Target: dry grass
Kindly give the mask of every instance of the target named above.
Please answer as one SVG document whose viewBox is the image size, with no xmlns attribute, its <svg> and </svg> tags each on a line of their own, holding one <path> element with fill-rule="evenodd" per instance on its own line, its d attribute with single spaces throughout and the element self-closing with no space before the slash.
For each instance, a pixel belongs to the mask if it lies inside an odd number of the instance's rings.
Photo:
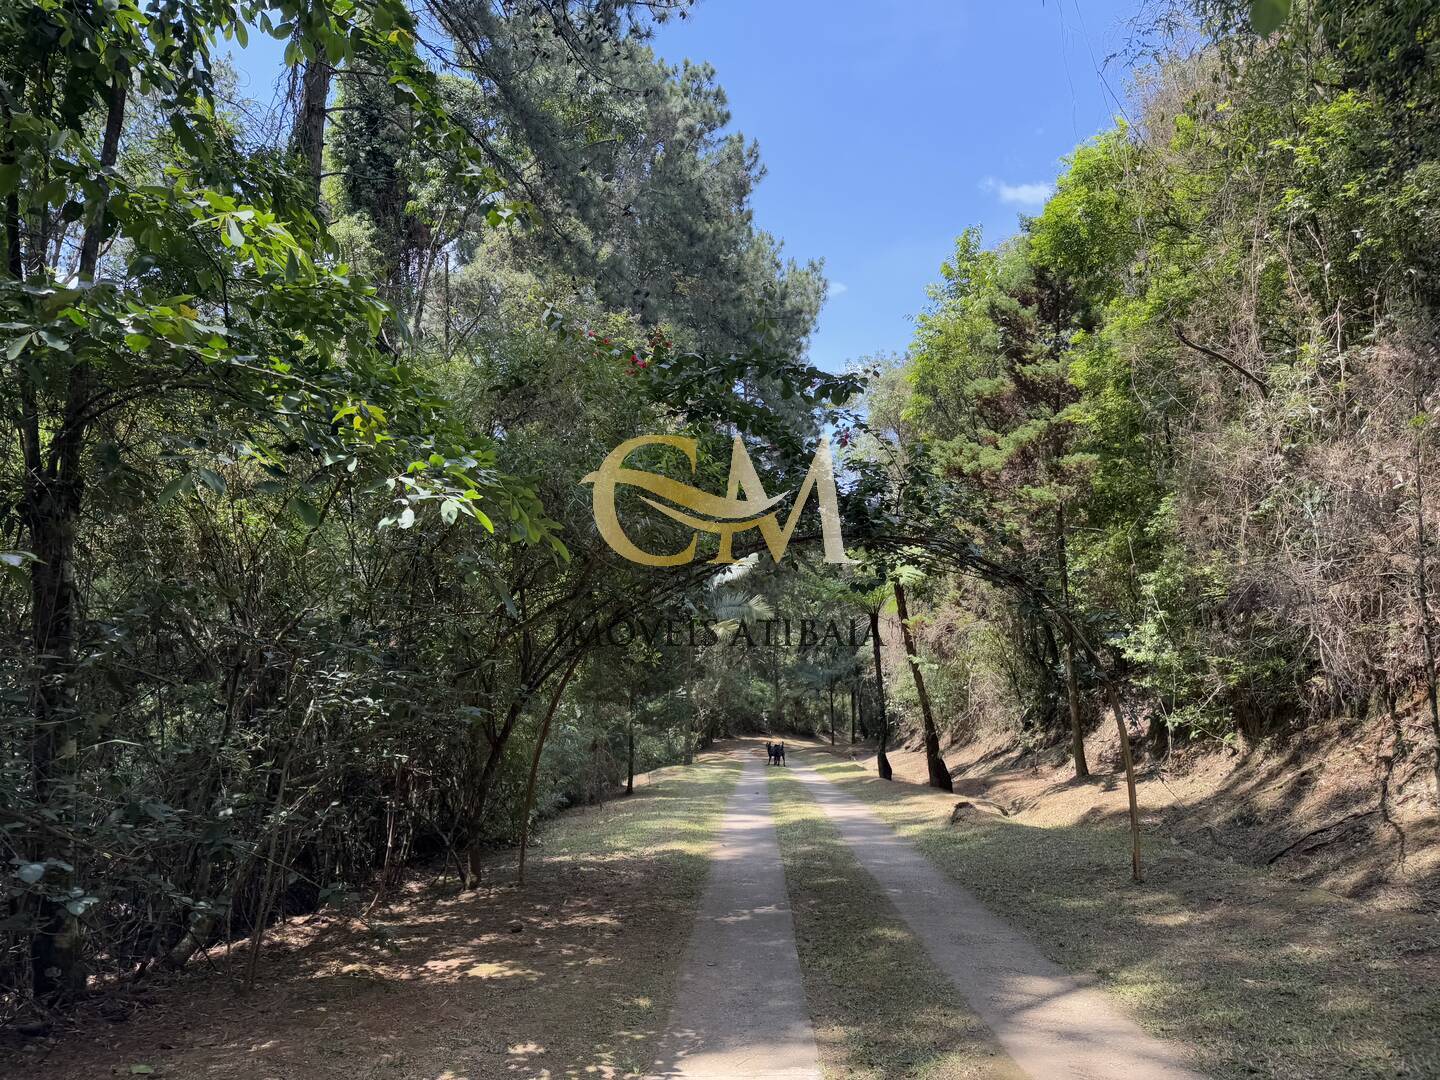
<svg viewBox="0 0 1440 1080">
<path fill-rule="evenodd" d="M 892 907 L 883 890 L 860 865 L 803 785 L 785 770 L 769 770 L 771 794 L 809 1006 L 826 1076 L 870 1080 L 892 1077 L 920 1077 L 936 1080 L 1019 1080 L 1023 1076 L 940 970 L 928 959 L 921 944 Z"/>
<path fill-rule="evenodd" d="M 1240 752 L 1210 742 L 1172 751 L 1163 761 L 1144 760 L 1138 774 L 1139 803 L 1145 820 L 1196 853 L 1275 870 L 1300 883 L 1387 908 L 1421 914 L 1440 912 L 1440 821 L 1435 814 L 1434 779 L 1428 712 L 1412 707 L 1395 716 L 1308 722 L 1303 728 Z M 998 804 L 1022 823 L 1044 827 L 1124 823 L 1128 810 L 1114 725 L 1103 722 L 1086 737 L 1087 755 L 1095 774 L 1087 781 L 1075 780 L 1067 744 L 1025 754 L 1016 749 L 1013 731 L 987 732 L 943 752 L 958 795 L 979 796 Z M 897 778 L 924 785 L 927 774 L 923 751 L 901 747 L 889 754 Z M 852 758 L 864 768 L 874 769 L 873 749 L 857 746 Z"/>
<path fill-rule="evenodd" d="M 1149 842 L 1146 885 L 1130 885 L 1125 832 L 1105 825 L 1039 828 L 987 817 L 952 826 L 948 817 L 956 798 L 904 783 L 886 783 L 845 762 L 819 765 L 826 777 L 869 804 L 937 864 L 1035 941 L 1047 954 L 1073 971 L 1095 974 L 1129 1005 L 1147 1029 L 1159 1036 L 1180 1039 L 1200 1049 L 1216 1078 L 1269 1077 L 1286 1080 L 1440 1076 L 1440 930 L 1433 917 L 1381 912 L 1250 869 Z"/>
<path fill-rule="evenodd" d="M 522 890 L 514 886 L 510 856 L 497 863 L 491 886 L 458 895 L 453 886 L 417 889 L 384 911 L 369 930 L 348 921 L 314 919 L 276 933 L 254 994 L 238 996 L 225 972 L 197 971 L 157 991 L 122 1024 L 96 1017 L 49 1049 L 40 1045 L 0 1061 L 0 1076 L 54 1080 L 106 1077 L 144 1063 L 162 1077 L 215 1080 L 473 1080 L 491 1077 L 615 1077 L 640 1070 L 662 1029 L 672 1000 L 679 947 L 690 931 L 722 809 L 738 775 L 738 762 L 713 756 L 691 768 L 666 770 L 627 799 L 561 816 L 544 831 Z"/>
</svg>

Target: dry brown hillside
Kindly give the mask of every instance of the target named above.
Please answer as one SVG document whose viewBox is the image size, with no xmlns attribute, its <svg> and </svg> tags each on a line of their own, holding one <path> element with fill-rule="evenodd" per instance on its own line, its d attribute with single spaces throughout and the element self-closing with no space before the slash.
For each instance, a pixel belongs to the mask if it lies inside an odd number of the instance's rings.
<svg viewBox="0 0 1440 1080">
<path fill-rule="evenodd" d="M 1393 719 L 1336 722 L 1247 749 L 1196 745 L 1141 759 L 1138 788 L 1142 817 L 1155 839 L 1252 866 L 1268 866 L 1300 882 L 1379 905 L 1410 911 L 1440 911 L 1440 813 L 1437 809 L 1430 737 L 1423 715 L 1414 709 Z M 1013 749 L 1013 736 L 985 735 L 944 748 L 958 797 L 983 798 L 1020 822 L 1044 827 L 1121 820 L 1126 812 L 1117 734 L 1104 723 L 1088 736 L 1086 747 L 1093 774 L 1087 781 L 1076 780 L 1064 745 L 1028 754 Z M 923 754 L 914 740 L 889 754 L 897 779 L 923 784 L 927 778 Z M 855 748 L 857 762 L 873 768 L 873 748 Z"/>
</svg>

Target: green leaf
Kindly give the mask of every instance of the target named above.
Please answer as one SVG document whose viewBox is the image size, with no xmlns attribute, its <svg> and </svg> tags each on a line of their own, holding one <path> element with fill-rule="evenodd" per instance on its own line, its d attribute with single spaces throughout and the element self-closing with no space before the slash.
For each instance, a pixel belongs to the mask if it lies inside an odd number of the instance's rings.
<svg viewBox="0 0 1440 1080">
<path fill-rule="evenodd" d="M 406 507 L 399 516 L 397 524 L 402 529 L 408 529 L 413 526 L 415 519 L 415 513 L 414 509 L 410 507 Z"/>
<path fill-rule="evenodd" d="M 6 351 L 7 359 L 14 361 L 20 354 L 30 343 L 32 339 L 32 335 L 26 334 L 11 340 L 8 345 Z"/>
<path fill-rule="evenodd" d="M 303 524 L 309 528 L 317 528 L 320 522 L 320 512 L 312 503 L 299 496 L 293 496 L 287 503 L 287 507 L 294 516 Z"/>
<path fill-rule="evenodd" d="M 460 506 L 456 500 L 447 498 L 442 504 L 440 510 L 442 519 L 448 524 L 453 524 L 458 517 Z"/>
<path fill-rule="evenodd" d="M 227 220 L 227 231 L 226 238 L 229 246 L 239 248 L 243 246 L 244 242 L 244 234 L 235 218 L 232 217 Z"/>
<path fill-rule="evenodd" d="M 125 342 L 128 347 L 135 351 L 144 351 L 150 344 L 152 339 L 146 335 L 139 333 L 129 333 L 125 335 Z"/>
<path fill-rule="evenodd" d="M 172 479 L 161 491 L 157 501 L 159 506 L 166 506 L 176 497 L 182 493 L 193 490 L 194 480 L 190 474 L 182 474 Z"/>
<path fill-rule="evenodd" d="M 223 494 L 226 489 L 225 481 L 217 472 L 203 467 L 196 470 L 196 477 L 216 494 Z"/>
<path fill-rule="evenodd" d="M 1291 6 L 1290 0 L 1252 0 L 1250 7 L 1250 22 L 1253 29 L 1259 35 L 1266 36 L 1283 26 L 1289 15 Z"/>
</svg>

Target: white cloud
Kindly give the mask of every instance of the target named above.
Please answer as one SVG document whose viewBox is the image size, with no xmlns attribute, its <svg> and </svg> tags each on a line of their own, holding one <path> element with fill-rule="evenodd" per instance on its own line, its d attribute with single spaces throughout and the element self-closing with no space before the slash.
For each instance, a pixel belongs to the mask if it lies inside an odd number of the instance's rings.
<svg viewBox="0 0 1440 1080">
<path fill-rule="evenodd" d="M 849 291 L 849 286 L 841 282 L 830 282 L 828 291 L 830 296 L 839 296 Z"/>
<path fill-rule="evenodd" d="M 1007 204 L 1036 208 L 1041 208 L 1054 191 L 1051 184 L 1043 182 L 1012 184 L 988 176 L 980 185 L 982 189 L 997 194 L 1001 201 Z"/>
</svg>

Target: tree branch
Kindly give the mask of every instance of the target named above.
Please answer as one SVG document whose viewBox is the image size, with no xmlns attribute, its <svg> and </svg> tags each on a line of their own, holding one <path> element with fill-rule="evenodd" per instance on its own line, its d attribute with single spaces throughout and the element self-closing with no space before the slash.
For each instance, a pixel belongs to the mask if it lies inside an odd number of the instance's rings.
<svg viewBox="0 0 1440 1080">
<path fill-rule="evenodd" d="M 1258 387 L 1263 397 L 1268 397 L 1270 390 L 1268 382 L 1229 357 L 1212 348 L 1193 341 L 1186 337 L 1177 324 L 1173 329 L 1176 337 L 1180 343 L 1195 351 L 1220 362 L 1238 373 Z"/>
</svg>

